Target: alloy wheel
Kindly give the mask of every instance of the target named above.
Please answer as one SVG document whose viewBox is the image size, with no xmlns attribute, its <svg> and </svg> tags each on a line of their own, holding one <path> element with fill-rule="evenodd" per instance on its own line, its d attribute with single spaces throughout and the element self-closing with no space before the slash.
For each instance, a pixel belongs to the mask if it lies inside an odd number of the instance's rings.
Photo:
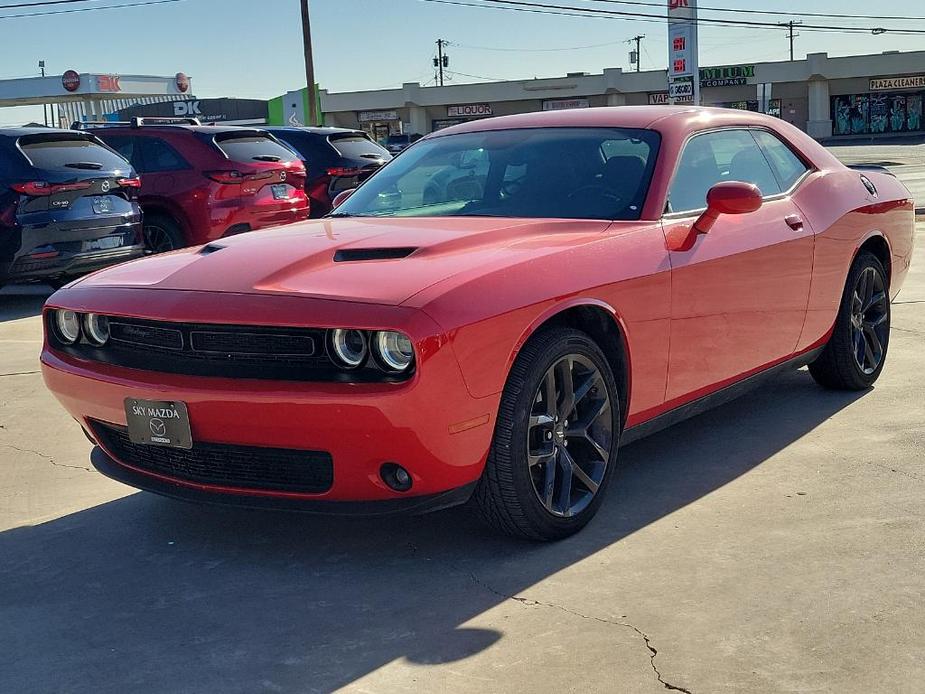
<svg viewBox="0 0 925 694">
<path fill-rule="evenodd" d="M 558 517 L 574 516 L 586 508 L 598 491 L 610 463 L 612 443 L 614 437 L 610 397 L 601 372 L 588 357 L 572 354 L 561 358 L 548 369 L 534 398 L 527 429 L 528 463 L 534 490 L 547 511 Z"/>
<path fill-rule="evenodd" d="M 161 253 L 174 250 L 174 244 L 167 230 L 156 224 L 146 224 L 143 229 L 145 244 L 148 249 L 154 253 Z"/>
<path fill-rule="evenodd" d="M 856 363 L 864 374 L 869 375 L 876 371 L 883 359 L 884 350 L 889 330 L 889 300 L 885 290 L 884 278 L 876 268 L 867 266 L 859 276 L 852 296 L 851 325 L 852 350 Z"/>
</svg>

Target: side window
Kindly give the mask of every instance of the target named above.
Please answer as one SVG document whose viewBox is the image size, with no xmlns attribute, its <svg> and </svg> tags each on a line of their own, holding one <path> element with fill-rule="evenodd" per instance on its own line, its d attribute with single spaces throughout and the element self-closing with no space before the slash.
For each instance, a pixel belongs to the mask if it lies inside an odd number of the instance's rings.
<svg viewBox="0 0 925 694">
<path fill-rule="evenodd" d="M 168 144 L 162 139 L 151 137 L 141 137 L 136 140 L 136 147 L 140 146 L 141 151 L 144 162 L 144 173 L 153 173 L 179 170 L 189 168 L 187 162 Z"/>
<path fill-rule="evenodd" d="M 139 157 L 135 156 L 134 139 L 126 137 L 106 137 L 104 141 L 110 147 L 131 163 L 134 168 L 139 172 Z"/>
<path fill-rule="evenodd" d="M 670 212 L 693 211 L 706 207 L 706 194 L 712 186 L 722 181 L 743 181 L 757 185 L 765 197 L 782 192 L 773 171 L 748 130 L 740 129 L 711 132 L 693 137 L 686 145 L 669 192 Z"/>
<path fill-rule="evenodd" d="M 809 168 L 793 153 L 794 152 L 777 137 L 768 131 L 760 130 L 754 130 L 753 134 L 763 152 L 773 168 L 784 190 L 789 190 L 804 174 Z"/>
</svg>

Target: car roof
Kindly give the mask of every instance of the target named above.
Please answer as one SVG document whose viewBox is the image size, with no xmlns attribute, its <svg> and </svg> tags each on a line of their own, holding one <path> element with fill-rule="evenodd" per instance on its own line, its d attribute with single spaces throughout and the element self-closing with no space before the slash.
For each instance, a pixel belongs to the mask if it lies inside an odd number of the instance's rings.
<svg viewBox="0 0 925 694">
<path fill-rule="evenodd" d="M 97 135 L 104 132 L 129 130 L 135 132 L 144 132 L 152 130 L 173 132 L 182 131 L 210 134 L 221 134 L 231 132 L 242 132 L 265 131 L 266 128 L 258 126 L 229 126 L 197 125 L 167 123 L 153 124 L 145 124 L 137 127 L 129 124 L 115 123 L 111 125 L 92 125 L 81 128 L 78 132 L 91 132 Z"/>
<path fill-rule="evenodd" d="M 81 131 L 75 131 L 66 129 L 39 127 L 22 127 L 18 128 L 0 128 L 0 136 L 7 137 L 14 137 L 16 138 L 31 135 L 41 134 L 64 133 L 79 135 Z"/>
<path fill-rule="evenodd" d="M 263 126 L 263 129 L 273 132 L 282 132 L 301 133 L 323 135 L 329 135 L 346 133 L 349 134 L 367 134 L 361 130 L 356 129 L 333 127 L 301 126 Z"/>
<path fill-rule="evenodd" d="M 736 123 L 758 125 L 781 121 L 770 116 L 742 110 L 711 107 L 677 106 L 617 106 L 555 111 L 535 112 L 474 120 L 444 129 L 429 136 L 441 136 L 459 133 L 504 129 L 548 127 L 615 127 L 649 129 L 658 124 L 658 130 L 675 129 L 683 130 L 702 129 L 712 124 L 723 125 Z"/>
</svg>

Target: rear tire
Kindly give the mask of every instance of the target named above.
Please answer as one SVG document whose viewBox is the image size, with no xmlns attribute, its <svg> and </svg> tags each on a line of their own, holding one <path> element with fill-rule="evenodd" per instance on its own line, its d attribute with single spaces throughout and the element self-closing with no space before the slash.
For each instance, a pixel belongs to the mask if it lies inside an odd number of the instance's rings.
<svg viewBox="0 0 925 694">
<path fill-rule="evenodd" d="M 498 531 L 520 538 L 545 541 L 563 539 L 584 527 L 596 513 L 614 471 L 621 428 L 619 396 L 615 377 L 603 352 L 590 336 L 576 329 L 550 328 L 532 337 L 517 356 L 504 389 L 487 464 L 471 500 L 482 519 Z"/>
<path fill-rule="evenodd" d="M 150 253 L 161 253 L 181 248 L 188 245 L 179 224 L 169 216 L 156 214 L 150 216 L 145 215 L 143 221 L 143 231 L 145 246 Z"/>
<path fill-rule="evenodd" d="M 864 250 L 857 256 L 849 272 L 832 335 L 823 352 L 808 368 L 815 381 L 826 388 L 842 390 L 863 390 L 870 387 L 879 377 L 887 357 L 890 327 L 890 301 L 887 274 L 879 258 Z"/>
</svg>

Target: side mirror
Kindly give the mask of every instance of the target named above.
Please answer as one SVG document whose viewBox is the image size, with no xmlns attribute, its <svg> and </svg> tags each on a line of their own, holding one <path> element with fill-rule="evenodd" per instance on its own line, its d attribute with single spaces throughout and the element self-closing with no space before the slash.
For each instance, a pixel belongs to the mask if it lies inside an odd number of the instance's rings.
<svg viewBox="0 0 925 694">
<path fill-rule="evenodd" d="M 355 192 L 356 188 L 352 188 L 343 191 L 336 195 L 332 201 L 332 209 L 335 209 L 344 202 Z"/>
<path fill-rule="evenodd" d="M 709 232 L 719 217 L 724 214 L 733 215 L 746 214 L 758 210 L 762 204 L 762 193 L 756 185 L 739 181 L 729 181 L 716 184 L 707 192 L 707 208 L 689 229 L 681 224 L 668 231 L 668 248 L 672 251 L 689 251 L 693 246 L 697 236 Z"/>
<path fill-rule="evenodd" d="M 721 214 L 734 215 L 750 213 L 759 209 L 762 204 L 762 193 L 756 185 L 739 181 L 729 181 L 716 184 L 707 192 L 707 209 L 693 225 L 698 234 L 708 233 Z"/>
</svg>

